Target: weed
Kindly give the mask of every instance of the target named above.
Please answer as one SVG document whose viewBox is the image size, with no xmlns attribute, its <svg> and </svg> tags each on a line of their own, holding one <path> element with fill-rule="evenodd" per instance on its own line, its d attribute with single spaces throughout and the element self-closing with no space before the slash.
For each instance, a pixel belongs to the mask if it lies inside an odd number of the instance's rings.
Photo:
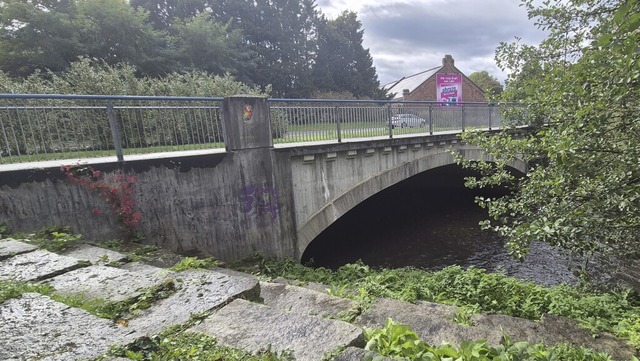
<svg viewBox="0 0 640 361">
<path fill-rule="evenodd" d="M 259 269 L 256 273 L 263 277 L 295 279 L 305 282 L 317 282 L 329 285 L 332 295 L 353 298 L 354 290 L 358 290 L 361 306 L 366 309 L 366 301 L 381 297 L 397 299 L 411 302 L 424 301 L 448 304 L 464 308 L 454 317 L 456 321 L 464 324 L 470 321 L 469 316 L 475 312 L 497 313 L 534 320 L 539 320 L 543 314 L 552 314 L 577 320 L 582 326 L 591 328 L 594 334 L 604 331 L 613 333 L 630 341 L 634 347 L 640 348 L 640 299 L 637 294 L 629 290 L 621 290 L 606 292 L 595 292 L 586 288 L 563 285 L 550 288 L 512 278 L 499 273 L 490 273 L 478 268 L 463 269 L 458 266 L 451 266 L 437 272 L 432 272 L 411 268 L 373 270 L 361 263 L 350 264 L 333 271 L 322 268 L 315 269 L 303 266 L 292 260 L 278 261 L 259 258 Z"/>
<path fill-rule="evenodd" d="M 74 247 L 81 243 L 81 235 L 73 234 L 70 231 L 70 227 L 66 226 L 64 227 L 58 226 L 44 227 L 35 233 L 25 236 L 25 237 L 29 243 L 36 245 L 41 248 L 54 252 L 60 252 Z"/>
<path fill-rule="evenodd" d="M 177 271 L 182 271 L 192 269 L 211 269 L 219 266 L 219 262 L 211 257 L 200 259 L 196 257 L 185 257 L 175 264 L 170 270 Z"/>
<path fill-rule="evenodd" d="M 378 352 L 379 354 L 400 360 L 436 361 L 445 360 L 472 361 L 522 361 L 529 360 L 542 361 L 561 360 L 584 361 L 608 361 L 612 359 L 605 353 L 599 353 L 586 348 L 565 344 L 559 344 L 548 348 L 543 344 L 532 344 L 525 342 L 512 343 L 509 337 L 505 335 L 501 344 L 495 347 L 491 346 L 484 340 L 476 341 L 462 341 L 459 348 L 445 343 L 439 346 L 432 346 L 419 339 L 416 333 L 411 330 L 409 326 L 398 323 L 388 318 L 383 329 L 376 329 L 364 328 L 366 345 L 365 350 Z"/>
<path fill-rule="evenodd" d="M 143 360 L 166 361 L 181 360 L 188 361 L 192 360 L 213 361 L 221 360 L 230 361 L 287 361 L 294 360 L 290 352 L 275 352 L 269 347 L 254 354 L 244 351 L 224 346 L 218 345 L 216 339 L 210 336 L 191 332 L 175 333 L 175 329 L 171 329 L 158 336 L 142 338 L 127 346 L 113 348 L 109 353 L 114 356 L 125 357 L 134 360 Z"/>
<path fill-rule="evenodd" d="M 54 289 L 52 286 L 43 284 L 28 282 L 16 281 L 4 280 L 0 280 L 0 304 L 4 302 L 9 299 L 18 297 L 24 293 L 35 292 L 45 295 L 48 295 L 52 293 Z"/>
</svg>

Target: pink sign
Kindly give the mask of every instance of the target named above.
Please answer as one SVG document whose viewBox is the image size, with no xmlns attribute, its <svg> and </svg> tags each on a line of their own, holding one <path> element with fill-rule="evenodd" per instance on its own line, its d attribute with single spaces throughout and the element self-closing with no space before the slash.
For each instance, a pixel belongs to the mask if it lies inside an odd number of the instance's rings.
<svg viewBox="0 0 640 361">
<path fill-rule="evenodd" d="M 441 104 L 450 106 L 454 105 L 458 105 L 457 103 L 462 101 L 462 78 L 461 74 L 436 74 L 437 100 L 440 102 L 453 103 L 451 104 Z"/>
</svg>

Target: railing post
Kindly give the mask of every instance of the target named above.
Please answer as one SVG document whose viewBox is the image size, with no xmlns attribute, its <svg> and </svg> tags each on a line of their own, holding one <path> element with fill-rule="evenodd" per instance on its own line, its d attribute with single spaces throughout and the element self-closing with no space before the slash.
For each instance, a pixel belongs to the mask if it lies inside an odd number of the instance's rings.
<svg viewBox="0 0 640 361">
<path fill-rule="evenodd" d="M 429 104 L 428 108 L 429 122 L 429 132 L 432 136 L 433 132 L 433 128 L 432 111 L 432 104 Z"/>
<path fill-rule="evenodd" d="M 114 108 L 112 101 L 107 101 L 107 112 L 109 120 L 112 136 L 118 162 L 123 162 L 123 151 L 120 138 L 120 133 L 115 116 Z"/>
<path fill-rule="evenodd" d="M 338 142 L 340 143 L 342 139 L 341 138 L 341 130 L 340 123 L 341 125 L 340 107 L 338 106 L 335 107 L 336 115 L 336 125 Z"/>
<path fill-rule="evenodd" d="M 466 105 L 462 104 L 461 109 L 461 129 L 464 133 L 465 129 L 465 106 Z"/>
<path fill-rule="evenodd" d="M 492 128 L 492 121 L 491 123 L 492 117 L 492 105 L 490 105 L 488 104 L 489 117 L 488 118 L 488 129 L 491 130 Z"/>
<path fill-rule="evenodd" d="M 389 133 L 389 138 L 393 138 L 393 129 L 391 121 L 391 106 L 389 103 L 387 106 L 387 125 Z"/>
</svg>

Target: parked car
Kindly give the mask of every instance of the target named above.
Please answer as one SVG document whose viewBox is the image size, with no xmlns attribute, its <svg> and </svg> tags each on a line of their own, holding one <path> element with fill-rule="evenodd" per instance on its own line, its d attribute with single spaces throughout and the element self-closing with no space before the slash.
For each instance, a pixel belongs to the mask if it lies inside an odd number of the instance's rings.
<svg viewBox="0 0 640 361">
<path fill-rule="evenodd" d="M 412 114 L 397 114 L 391 117 L 391 121 L 392 129 L 397 127 L 401 128 L 410 127 L 426 127 L 427 123 L 425 119 L 421 118 L 416 115 Z"/>
</svg>

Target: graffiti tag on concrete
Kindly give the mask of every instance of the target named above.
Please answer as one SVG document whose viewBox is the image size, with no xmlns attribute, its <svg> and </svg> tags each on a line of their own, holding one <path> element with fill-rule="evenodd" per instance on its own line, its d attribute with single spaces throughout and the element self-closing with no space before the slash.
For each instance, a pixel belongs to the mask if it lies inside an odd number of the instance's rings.
<svg viewBox="0 0 640 361">
<path fill-rule="evenodd" d="M 268 215 L 273 223 L 277 218 L 279 210 L 278 201 L 278 197 L 276 189 L 265 184 L 266 185 L 258 186 L 253 185 L 245 187 L 242 199 L 244 206 L 244 213 L 251 216 L 261 217 L 264 215 Z"/>
</svg>

